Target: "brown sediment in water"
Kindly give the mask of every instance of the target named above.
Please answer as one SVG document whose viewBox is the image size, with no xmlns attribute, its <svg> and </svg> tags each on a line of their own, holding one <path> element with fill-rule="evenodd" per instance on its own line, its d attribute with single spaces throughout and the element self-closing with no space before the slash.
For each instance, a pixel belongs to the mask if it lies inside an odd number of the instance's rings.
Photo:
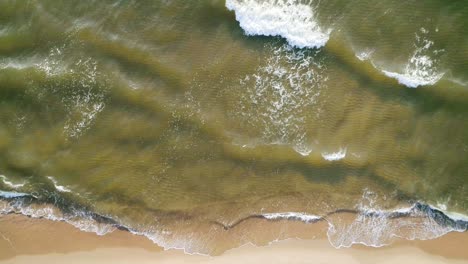
<svg viewBox="0 0 468 264">
<path fill-rule="evenodd" d="M 390 246 L 379 248 L 372 248 L 358 245 L 348 249 L 335 249 L 328 242 L 324 233 L 328 225 L 323 221 L 306 227 L 304 223 L 295 221 L 276 221 L 270 222 L 266 226 L 264 220 L 257 218 L 253 218 L 229 231 L 230 235 L 238 237 L 245 236 L 246 240 L 244 244 L 250 244 L 226 251 L 222 255 L 215 257 L 209 257 L 186 255 L 180 250 L 175 250 L 166 251 L 143 236 L 134 235 L 127 231 L 117 230 L 112 233 L 102 236 L 81 231 L 64 222 L 59 222 L 42 219 L 35 219 L 20 215 L 0 215 L 0 261 L 7 263 L 25 263 L 33 260 L 39 263 L 53 262 L 94 263 L 126 263 L 132 259 L 141 263 L 147 263 L 165 261 L 169 263 L 231 263 L 242 259 L 264 261 L 272 261 L 276 263 L 300 263 L 307 262 L 314 258 L 321 259 L 326 263 L 332 263 L 338 261 L 356 261 L 353 263 L 371 263 L 375 261 L 392 259 L 396 261 L 400 258 L 407 264 L 411 260 L 418 260 L 422 263 L 463 263 L 468 262 L 468 252 L 464 249 L 468 242 L 468 234 L 453 232 L 434 240 L 418 241 L 398 240 Z M 226 241 L 220 241 L 219 247 L 223 247 L 233 243 L 226 237 Z M 275 239 L 280 242 L 271 243 Z M 301 238 L 291 240 L 287 238 Z M 267 247 L 258 247 L 254 245 Z"/>
</svg>

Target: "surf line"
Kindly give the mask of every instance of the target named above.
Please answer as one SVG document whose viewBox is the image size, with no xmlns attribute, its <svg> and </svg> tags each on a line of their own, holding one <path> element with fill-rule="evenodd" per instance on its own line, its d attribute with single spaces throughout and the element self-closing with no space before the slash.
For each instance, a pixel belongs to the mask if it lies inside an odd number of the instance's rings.
<svg viewBox="0 0 468 264">
<path fill-rule="evenodd" d="M 226 231 L 233 229 L 245 222 L 252 219 L 257 219 L 274 222 L 283 221 L 299 221 L 308 224 L 312 224 L 320 222 L 326 222 L 332 224 L 329 218 L 334 215 L 345 214 L 350 214 L 372 218 L 383 217 L 388 219 L 407 218 L 405 217 L 418 218 L 429 218 L 434 221 L 439 225 L 445 227 L 450 227 L 459 232 L 468 232 L 468 221 L 460 219 L 454 219 L 450 217 L 442 211 L 421 202 L 416 202 L 410 207 L 402 209 L 397 209 L 393 211 L 375 210 L 343 209 L 338 209 L 327 213 L 321 216 L 312 215 L 303 213 L 292 212 L 274 213 L 252 214 L 242 218 L 230 224 L 226 224 L 215 220 L 207 221 L 210 223 L 221 227 Z M 123 225 L 111 217 L 102 215 L 98 213 L 83 209 L 97 224 L 102 223 L 108 224 L 119 230 L 130 232 L 134 234 L 139 232 L 133 228 Z M 30 203 L 45 204 L 35 196 L 28 194 L 10 195 L 0 196 L 0 201 L 2 200 L 7 202 L 26 201 Z M 10 210 L 0 213 L 4 215 L 9 214 L 25 215 L 27 217 L 36 218 L 29 215 L 22 214 L 13 208 Z M 165 212 L 159 211 L 157 212 L 166 215 L 178 214 L 175 212 Z M 184 214 L 184 219 L 191 219 L 189 215 Z M 64 218 L 57 221 L 68 222 Z M 60 207 L 56 208 L 63 211 Z M 40 219 L 44 217 L 36 217 Z"/>
<path fill-rule="evenodd" d="M 273 214 L 253 214 L 240 219 L 231 224 L 225 224 L 218 221 L 211 221 L 211 223 L 219 226 L 226 230 L 232 229 L 246 221 L 253 219 L 262 219 L 268 221 L 299 221 L 308 224 L 312 224 L 325 221 L 331 223 L 329 219 L 330 216 L 341 214 L 348 214 L 359 215 L 371 218 L 382 217 L 389 219 L 394 219 L 410 217 L 413 218 L 422 218 L 427 217 L 435 221 L 439 226 L 452 227 L 458 231 L 468 232 L 468 221 L 452 219 L 443 212 L 428 205 L 418 202 L 415 203 L 415 204 L 406 210 L 397 210 L 388 212 L 384 211 L 376 211 L 366 210 L 366 211 L 354 209 L 338 209 L 327 213 L 321 216 L 312 216 L 306 220 L 303 219 L 304 214 L 291 212 L 286 215 L 283 213 L 277 213 L 278 217 L 272 217 Z M 414 214 L 419 212 L 423 214 L 417 215 Z"/>
</svg>

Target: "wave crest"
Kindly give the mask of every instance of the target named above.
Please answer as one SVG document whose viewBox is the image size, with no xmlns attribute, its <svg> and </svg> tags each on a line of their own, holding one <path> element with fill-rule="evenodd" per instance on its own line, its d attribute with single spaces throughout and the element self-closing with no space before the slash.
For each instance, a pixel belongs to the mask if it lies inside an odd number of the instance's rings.
<svg viewBox="0 0 468 264">
<path fill-rule="evenodd" d="M 400 73 L 384 70 L 381 71 L 387 76 L 396 79 L 399 83 L 411 88 L 416 88 L 420 86 L 432 85 L 438 82 L 444 75 L 444 73 L 439 72 L 437 65 L 439 54 L 445 50 L 434 50 L 433 48 L 434 42 L 427 38 L 428 30 L 421 28 L 419 33 L 415 34 L 416 41 L 414 45 L 415 46 L 415 50 L 409 59 L 402 73 Z"/>
<path fill-rule="evenodd" d="M 259 2 L 254 0 L 226 0 L 226 7 L 230 10 L 235 12 L 236 18 L 247 35 L 280 36 L 286 39 L 289 44 L 301 48 L 318 48 L 324 46 L 328 41 L 331 30 L 325 30 L 320 27 L 317 22 L 313 7 L 311 5 L 303 4 L 293 0 L 272 0 Z"/>
</svg>

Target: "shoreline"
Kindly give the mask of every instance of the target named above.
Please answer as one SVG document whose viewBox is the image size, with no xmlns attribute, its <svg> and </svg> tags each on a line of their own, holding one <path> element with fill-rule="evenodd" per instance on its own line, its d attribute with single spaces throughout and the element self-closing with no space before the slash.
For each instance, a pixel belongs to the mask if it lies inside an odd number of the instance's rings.
<svg viewBox="0 0 468 264">
<path fill-rule="evenodd" d="M 35 219 L 20 215 L 0 215 L 0 263 L 65 263 L 218 263 L 231 263 L 235 262 L 256 263 L 263 261 L 270 261 L 274 263 L 310 263 L 310 259 L 317 259 L 324 263 L 393 263 L 397 261 L 404 263 L 468 263 L 468 253 L 465 248 L 468 243 L 468 233 L 453 232 L 439 238 L 431 240 L 411 241 L 401 239 L 391 245 L 379 248 L 356 245 L 350 248 L 336 249 L 325 239 L 320 237 L 313 239 L 287 239 L 261 246 L 250 244 L 231 249 L 218 256 L 189 255 L 180 250 L 165 250 L 145 237 L 134 235 L 126 231 L 118 230 L 104 236 L 100 236 L 94 233 L 83 232 L 64 222 L 56 222 L 44 219 Z"/>
<path fill-rule="evenodd" d="M 279 211 L 279 213 L 255 213 L 244 215 L 232 222 L 220 220 L 203 219 L 195 224 L 185 225 L 171 219 L 165 222 L 166 229 L 153 230 L 135 229 L 119 222 L 110 217 L 87 211 L 80 213 L 67 214 L 65 208 L 41 204 L 35 200 L 17 203 L 8 203 L 8 198 L 4 203 L 0 203 L 3 207 L 1 214 L 6 218 L 15 216 L 57 222 L 64 222 L 84 232 L 92 232 L 101 236 L 119 230 L 148 239 L 164 249 L 180 249 L 189 254 L 209 255 L 218 256 L 230 249 L 237 248 L 249 242 L 259 245 L 268 245 L 272 241 L 284 240 L 289 238 L 308 239 L 328 239 L 333 248 L 345 248 L 358 245 L 376 248 L 387 246 L 401 240 L 432 239 L 453 232 L 468 232 L 468 218 L 464 215 L 442 210 L 429 204 L 415 202 L 411 206 L 395 207 L 398 209 L 384 210 L 336 209 L 320 216 L 313 214 L 301 213 L 301 209 L 294 211 Z M 31 195 L 12 192 L 20 197 Z M 18 226 L 11 226 L 13 231 Z"/>
</svg>

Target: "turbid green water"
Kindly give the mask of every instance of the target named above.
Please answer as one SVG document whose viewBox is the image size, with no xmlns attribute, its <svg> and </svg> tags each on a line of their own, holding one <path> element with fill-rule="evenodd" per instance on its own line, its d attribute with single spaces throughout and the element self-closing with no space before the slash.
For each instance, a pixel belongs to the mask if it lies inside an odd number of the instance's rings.
<svg viewBox="0 0 468 264">
<path fill-rule="evenodd" d="M 38 1 L 0 1 L 0 170 L 3 213 L 18 212 L 33 216 L 65 220 L 85 230 L 103 234 L 118 226 L 149 237 L 162 246 L 182 248 L 189 252 L 217 254 L 231 247 L 255 240 L 247 227 L 243 231 L 231 231 L 236 226 L 247 225 L 253 216 L 266 226 L 272 221 L 303 220 L 305 229 L 327 218 L 329 242 L 338 247 L 361 243 L 376 247 L 388 243 L 394 235 L 410 238 L 429 239 L 454 231 L 466 231 L 468 209 L 468 4 L 464 1 L 295 1 L 291 0 L 107 1 Z M 345 223 L 339 219 L 342 212 L 354 214 L 357 220 Z"/>
</svg>

